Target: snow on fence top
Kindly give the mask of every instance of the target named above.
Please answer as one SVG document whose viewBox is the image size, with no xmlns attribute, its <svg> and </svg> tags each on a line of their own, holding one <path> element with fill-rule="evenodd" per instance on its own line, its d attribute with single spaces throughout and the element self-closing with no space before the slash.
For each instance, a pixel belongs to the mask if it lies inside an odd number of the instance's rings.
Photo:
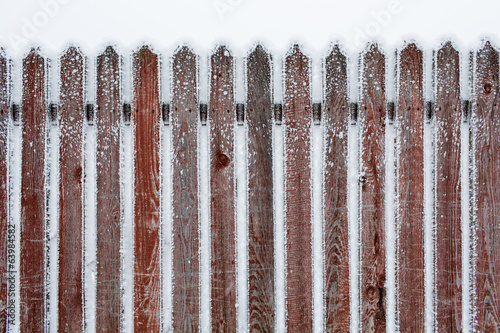
<svg viewBox="0 0 500 333">
<path fill-rule="evenodd" d="M 0 331 L 100 332 L 217 331 L 311 332 L 380 331 L 422 332 L 431 329 L 445 332 L 494 331 L 500 326 L 500 187 L 500 122 L 499 53 L 489 42 L 470 54 L 460 54 L 449 41 L 437 50 L 423 50 L 410 42 L 393 57 L 373 43 L 357 58 L 347 57 L 338 45 L 323 59 L 311 59 L 295 44 L 280 63 L 259 44 L 240 63 L 225 46 L 217 47 L 206 62 L 185 45 L 168 58 L 143 45 L 128 59 L 109 46 L 95 59 L 89 59 L 77 47 L 69 47 L 56 62 L 33 49 L 20 63 L 0 54 L 0 254 Z M 281 100 L 272 94 L 283 91 Z"/>
</svg>

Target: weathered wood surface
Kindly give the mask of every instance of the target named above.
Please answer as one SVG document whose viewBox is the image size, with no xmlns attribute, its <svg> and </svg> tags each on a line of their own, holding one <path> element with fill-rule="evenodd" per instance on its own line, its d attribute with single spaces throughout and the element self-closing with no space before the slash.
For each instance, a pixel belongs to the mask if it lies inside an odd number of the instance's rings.
<svg viewBox="0 0 500 333">
<path fill-rule="evenodd" d="M 212 332 L 235 332 L 237 328 L 236 294 L 237 290 L 236 280 L 235 215 L 235 187 L 234 164 L 234 136 L 235 114 L 234 89 L 233 79 L 234 71 L 233 57 L 225 46 L 220 46 L 211 57 L 209 120 L 210 124 L 210 179 L 211 243 L 211 304 Z"/>
<path fill-rule="evenodd" d="M 360 322 L 363 332 L 385 332 L 387 303 L 385 283 L 386 279 L 385 204 L 385 133 L 386 111 L 385 70 L 385 57 L 379 50 L 377 45 L 372 44 L 362 57 L 362 80 L 359 118 L 361 138 L 360 147 L 361 151 L 360 155 L 361 165 L 360 185 L 361 197 L 360 202 L 361 280 L 360 284 L 361 312 Z"/>
<path fill-rule="evenodd" d="M 97 254 L 96 307 L 96 332 L 120 332 L 121 308 L 121 275 L 120 268 L 121 256 L 120 249 L 121 235 L 120 176 L 120 141 L 121 103 L 121 92 L 120 57 L 110 45 L 97 58 L 97 66 L 96 77 L 97 81 L 95 122 L 96 126 L 96 173 L 97 191 L 96 196 Z"/>
<path fill-rule="evenodd" d="M 460 95 L 460 63 L 458 51 L 448 42 L 437 52 L 435 77 L 436 81 L 435 115 L 436 165 L 435 184 L 436 198 L 435 207 L 436 241 L 436 328 L 439 332 L 462 332 L 462 253 L 461 202 L 460 160 L 461 152 L 461 129 L 462 115 Z"/>
<path fill-rule="evenodd" d="M 499 53 L 488 43 L 477 52 L 474 82 L 474 101 L 472 114 L 474 161 L 474 214 L 475 236 L 475 308 L 476 314 L 475 327 L 478 332 L 498 332 L 500 328 L 500 172 L 500 102 L 499 79 Z"/>
<path fill-rule="evenodd" d="M 275 316 L 274 287 L 274 223 L 273 194 L 272 115 L 271 64 L 271 57 L 259 44 L 248 57 L 247 66 L 247 110 L 245 116 L 247 121 L 248 137 L 248 251 L 249 332 L 274 332 Z"/>
<path fill-rule="evenodd" d="M 45 166 L 46 131 L 47 121 L 46 85 L 47 67 L 44 57 L 40 55 L 38 50 L 32 49 L 23 61 L 22 94 L 22 104 L 23 140 L 21 180 L 21 215 L 20 238 L 20 302 L 20 332 L 42 332 L 44 328 L 45 306 L 45 273 L 44 269 L 45 257 L 45 174 L 44 170 Z"/>
<path fill-rule="evenodd" d="M 423 123 L 424 119 L 423 96 L 423 64 L 422 51 L 417 48 L 415 44 L 409 44 L 400 52 L 399 63 L 399 79 L 396 127 L 398 135 L 397 180 L 398 206 L 397 224 L 398 228 L 397 269 L 397 278 L 399 322 L 401 332 L 422 332 L 424 328 L 425 317 L 424 298 L 424 234 L 423 211 L 424 172 L 423 167 Z"/>
<path fill-rule="evenodd" d="M 312 312 L 312 216 L 311 191 L 311 126 L 312 120 L 310 86 L 310 60 L 301 51 L 296 44 L 288 54 L 285 61 L 285 86 L 283 112 L 285 144 L 285 189 L 286 253 L 286 304 L 287 316 L 286 323 L 288 332 L 312 332 L 313 327 Z"/>
<path fill-rule="evenodd" d="M 69 47 L 61 57 L 61 77 L 59 115 L 60 122 L 59 179 L 59 265 L 59 300 L 58 331 L 63 332 L 81 332 L 83 328 L 83 192 L 83 128 L 85 117 L 84 107 L 85 77 L 85 59 L 81 52 L 75 47 Z"/>
<path fill-rule="evenodd" d="M 0 251 L 0 274 L 3 278 L 0 281 L 0 332 L 6 332 L 9 318 L 8 299 L 8 284 L 9 272 L 15 271 L 15 266 L 8 260 L 8 256 L 13 254 L 14 248 L 9 245 L 9 239 L 13 239 L 13 228 L 8 228 L 9 222 L 9 192 L 8 169 L 8 140 L 10 105 L 11 101 L 10 78 L 10 61 L 0 48 Z"/>
<path fill-rule="evenodd" d="M 159 58 L 145 45 L 133 55 L 133 61 L 134 76 L 133 83 L 133 97 L 132 120 L 135 127 L 135 181 L 134 192 L 135 202 L 134 206 L 135 240 L 134 291 L 134 332 L 159 332 L 161 325 L 161 276 L 160 199 L 160 126 L 161 114 L 159 96 Z"/>
<path fill-rule="evenodd" d="M 198 190 L 198 121 L 197 80 L 197 56 L 187 47 L 182 47 L 174 55 L 172 65 L 172 78 L 173 86 L 170 112 L 171 116 L 173 150 L 172 171 L 172 186 L 173 190 L 172 207 L 173 225 L 172 223 L 173 251 L 173 328 L 175 332 L 195 332 L 199 330 L 200 320 L 199 316 L 200 310 L 200 272 Z"/>
<path fill-rule="evenodd" d="M 324 130 L 324 174 L 323 178 L 324 188 L 323 210 L 324 218 L 324 290 L 325 312 L 325 327 L 327 332 L 348 332 L 350 328 L 349 253 L 349 234 L 347 197 L 348 165 L 347 154 L 349 110 L 347 64 L 347 59 L 338 46 L 335 46 L 325 60 L 325 96 L 323 112 Z"/>
</svg>

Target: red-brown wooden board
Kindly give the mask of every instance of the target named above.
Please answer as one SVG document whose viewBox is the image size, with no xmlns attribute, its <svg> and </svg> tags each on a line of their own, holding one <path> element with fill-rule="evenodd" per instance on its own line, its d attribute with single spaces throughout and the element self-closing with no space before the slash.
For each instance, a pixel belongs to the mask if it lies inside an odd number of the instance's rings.
<svg viewBox="0 0 500 333">
<path fill-rule="evenodd" d="M 435 182 L 436 198 L 435 207 L 436 241 L 436 328 L 439 332 L 462 332 L 462 237 L 461 218 L 461 183 L 460 178 L 461 130 L 462 114 L 460 96 L 460 64 L 458 52 L 449 41 L 437 52 L 436 65 L 435 133 L 436 137 L 436 167 Z"/>
<path fill-rule="evenodd" d="M 7 324 L 9 320 L 8 295 L 8 284 L 9 272 L 15 270 L 12 264 L 8 260 L 8 253 L 13 254 L 14 249 L 8 239 L 12 239 L 12 233 L 8 227 L 9 194 L 8 171 L 8 132 L 10 108 L 10 66 L 9 61 L 0 48 L 0 251 L 0 276 L 4 277 L 0 280 L 0 332 L 6 332 Z"/>
<path fill-rule="evenodd" d="M 173 248 L 173 329 L 177 332 L 194 332 L 199 330 L 200 296 L 200 270 L 198 192 L 198 121 L 197 80 L 197 56 L 187 47 L 181 47 L 174 56 L 172 64 L 172 80 L 173 84 L 171 108 L 173 153 L 172 168 L 172 186 L 173 190 L 172 209 L 173 223 L 172 228 Z"/>
<path fill-rule="evenodd" d="M 21 212 L 20 247 L 20 332 L 40 332 L 44 331 L 45 303 L 45 273 L 44 269 L 45 247 L 45 174 L 44 170 L 45 164 L 46 129 L 47 122 L 46 83 L 47 67 L 44 59 L 37 50 L 32 49 L 23 62 L 22 114 L 23 130 L 23 140 L 21 180 Z"/>
<path fill-rule="evenodd" d="M 121 255 L 120 251 L 121 231 L 120 176 L 120 144 L 121 92 L 120 57 L 110 45 L 102 54 L 97 57 L 97 66 L 96 77 L 97 81 L 96 100 L 96 175 L 97 188 L 96 201 L 97 248 L 96 313 L 96 332 L 120 332 L 121 304 L 121 278 L 120 267 Z"/>
<path fill-rule="evenodd" d="M 323 178 L 324 186 L 323 212 L 324 216 L 324 289 L 325 311 L 325 327 L 327 332 L 348 332 L 350 328 L 349 267 L 349 246 L 347 192 L 347 179 L 348 175 L 347 148 L 349 112 L 347 66 L 347 59 L 338 46 L 335 46 L 325 60 L 325 89 L 323 114 L 324 124 L 324 174 Z"/>
<path fill-rule="evenodd" d="M 425 317 L 424 300 L 425 291 L 424 286 L 424 234 L 423 211 L 423 193 L 424 187 L 423 172 L 423 123 L 424 119 L 423 96 L 423 64 L 422 51 L 417 48 L 415 44 L 410 44 L 401 51 L 399 59 L 399 78 L 397 112 L 398 152 L 397 169 L 398 216 L 397 221 L 398 230 L 397 267 L 397 279 L 399 322 L 400 332 L 422 332 L 424 328 Z"/>
<path fill-rule="evenodd" d="M 69 47 L 61 57 L 61 78 L 59 116 L 60 122 L 60 146 L 59 165 L 60 169 L 59 188 L 59 311 L 58 317 L 59 321 L 58 331 L 63 332 L 81 332 L 83 328 L 83 240 L 83 150 L 83 128 L 85 116 L 84 107 L 84 91 L 85 59 L 79 50 L 74 47 Z"/>
<path fill-rule="evenodd" d="M 360 284 L 361 314 L 360 320 L 363 332 L 384 332 L 386 328 L 386 318 L 387 302 L 385 284 L 386 278 L 385 203 L 384 205 L 385 173 L 385 132 L 386 110 L 385 71 L 385 57 L 379 50 L 377 45 L 372 44 L 362 57 L 362 80 L 359 115 L 361 139 L 361 168 L 360 185 L 361 197 L 360 224 L 361 234 L 360 238 L 361 246 L 361 280 Z"/>
<path fill-rule="evenodd" d="M 160 204 L 160 124 L 161 114 L 159 98 L 159 58 L 145 45 L 133 57 L 133 68 L 134 72 L 133 87 L 133 109 L 132 116 L 135 127 L 135 182 L 134 191 L 135 197 L 134 214 L 135 246 L 134 286 L 134 332 L 159 332 L 161 315 L 161 273 Z"/>
<path fill-rule="evenodd" d="M 312 241 L 311 165 L 311 124 L 310 61 L 301 51 L 296 44 L 289 52 L 285 60 L 285 86 L 283 112 L 285 143 L 285 196 L 286 206 L 285 210 L 286 228 L 286 300 L 287 319 L 286 323 L 288 332 L 312 332 L 313 327 L 312 306 Z"/>
<path fill-rule="evenodd" d="M 236 279 L 235 218 L 235 188 L 234 165 L 234 135 L 235 113 L 233 77 L 233 58 L 225 46 L 220 46 L 211 57 L 210 102 L 209 116 L 210 128 L 210 180 L 211 198 L 210 202 L 211 218 L 211 313 L 212 332 L 233 332 L 237 330 L 236 294 L 237 290 Z"/>
<path fill-rule="evenodd" d="M 272 152 L 272 102 L 271 79 L 271 57 L 259 44 L 247 58 L 247 109 L 246 116 L 248 132 L 248 242 L 248 284 L 249 332 L 274 332 L 275 314 L 274 291 L 274 226 L 273 203 L 273 175 Z"/>
<path fill-rule="evenodd" d="M 500 172 L 500 102 L 499 79 L 499 53 L 488 43 L 477 53 L 474 83 L 474 103 L 472 117 L 474 152 L 474 200 L 475 246 L 475 310 L 476 314 L 475 323 L 477 332 L 498 332 L 500 328 Z"/>
</svg>

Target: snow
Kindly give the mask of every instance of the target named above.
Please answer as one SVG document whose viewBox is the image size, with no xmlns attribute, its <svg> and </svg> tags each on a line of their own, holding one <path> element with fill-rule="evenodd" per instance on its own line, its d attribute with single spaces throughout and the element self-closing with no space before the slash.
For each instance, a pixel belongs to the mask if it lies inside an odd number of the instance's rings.
<svg viewBox="0 0 500 333">
<path fill-rule="evenodd" d="M 312 102 L 321 102 L 322 59 L 332 42 L 339 42 L 348 55 L 350 99 L 354 102 L 359 100 L 359 53 L 370 39 L 378 41 L 387 59 L 387 101 L 396 101 L 396 50 L 412 39 L 425 51 L 425 100 L 433 100 L 434 92 L 432 81 L 432 51 L 438 48 L 446 38 L 452 38 L 461 56 L 461 93 L 464 100 L 472 97 L 469 52 L 477 47 L 485 35 L 497 46 L 500 24 L 496 16 L 500 9 L 500 3 L 486 0 L 470 1 L 363 0 L 354 2 L 343 0 L 276 1 L 252 0 L 123 1 L 113 0 L 30 0 L 14 3 L 0 0 L 10 11 L 0 19 L 0 44 L 13 59 L 13 103 L 21 102 L 21 60 L 33 45 L 41 45 L 44 54 L 51 59 L 50 82 L 58 82 L 58 58 L 70 43 L 80 46 L 89 61 L 87 101 L 93 102 L 95 98 L 94 57 L 111 42 L 123 57 L 123 102 L 131 103 L 130 55 L 140 44 L 149 43 L 162 55 L 161 95 L 164 102 L 170 101 L 169 60 L 177 46 L 188 43 L 199 56 L 199 102 L 208 103 L 208 56 L 217 44 L 227 44 L 235 60 L 235 101 L 241 104 L 245 99 L 245 57 L 259 40 L 273 54 L 273 101 L 280 104 L 283 100 L 282 58 L 295 42 L 301 43 L 303 52 L 312 58 L 311 76 Z M 133 326 L 133 231 L 133 127 L 122 126 L 121 169 L 123 224 L 122 244 L 123 314 L 123 331 L 131 333 Z M 275 210 L 275 276 L 276 332 L 285 332 L 286 313 L 285 300 L 284 153 L 283 126 L 273 125 L 274 206 Z M 248 292 L 246 263 L 248 234 L 245 187 L 247 183 L 245 126 L 235 126 L 235 137 L 237 200 L 236 212 L 237 230 L 238 330 L 247 331 Z M 200 255 L 201 332 L 210 333 L 210 287 L 209 126 L 199 126 Z M 95 133 L 95 127 L 86 127 L 85 148 L 86 179 L 85 184 L 85 307 L 86 333 L 95 331 Z M 351 331 L 358 331 L 360 298 L 359 291 L 359 125 L 350 125 L 348 134 L 350 287 L 351 291 Z M 312 151 L 314 332 L 322 332 L 323 305 L 322 205 L 322 126 L 312 126 Z M 168 125 L 162 128 L 162 229 L 163 329 L 170 332 L 172 319 L 171 233 L 170 186 L 171 131 Z M 57 309 L 57 234 L 58 153 L 59 127 L 49 125 L 48 130 L 47 158 L 49 196 L 47 253 L 48 309 Z M 431 332 L 434 320 L 434 292 L 433 161 L 433 149 L 425 149 L 425 258 L 426 331 Z M 396 244 L 395 127 L 389 124 L 386 128 L 386 234 L 388 244 Z M 11 222 L 16 226 L 16 241 L 19 242 L 21 126 L 13 126 L 10 131 Z M 469 167 L 461 167 L 462 193 L 463 265 L 465 273 L 471 268 L 472 237 L 470 216 Z M 389 331 L 397 331 L 396 300 L 396 246 L 387 246 L 387 323 Z M 463 296 L 464 332 L 470 331 L 472 323 L 472 275 L 463 274 Z M 469 124 L 463 122 L 461 132 L 462 166 L 469 165 Z M 434 123 L 424 125 L 425 148 L 433 145 Z M 57 331 L 57 311 L 50 311 L 46 319 L 52 333 Z M 48 102 L 59 100 L 58 83 L 48 86 Z"/>
</svg>

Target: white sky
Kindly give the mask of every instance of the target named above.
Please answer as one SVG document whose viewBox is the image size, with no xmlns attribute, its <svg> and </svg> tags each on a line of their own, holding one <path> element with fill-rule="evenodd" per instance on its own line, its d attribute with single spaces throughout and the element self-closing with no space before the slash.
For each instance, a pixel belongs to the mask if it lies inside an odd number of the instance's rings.
<svg viewBox="0 0 500 333">
<path fill-rule="evenodd" d="M 0 45 L 6 48 L 11 55 L 24 54 L 31 45 L 41 45 L 46 52 L 60 52 L 69 41 L 75 43 L 87 51 L 100 50 L 104 44 L 111 42 L 127 49 L 132 49 L 144 42 L 151 43 L 160 50 L 173 48 L 182 42 L 187 42 L 200 52 L 210 50 L 216 42 L 226 42 L 237 53 L 246 51 L 254 41 L 261 41 L 272 50 L 286 50 L 292 42 L 301 42 L 309 52 L 320 52 L 326 49 L 331 41 L 341 40 L 346 48 L 352 50 L 361 49 L 364 44 L 363 39 L 377 40 L 387 47 L 398 47 L 405 38 L 412 38 L 425 45 L 437 45 L 444 38 L 453 38 L 459 47 L 475 47 L 483 37 L 488 36 L 495 42 L 500 30 L 500 1 L 496 0 L 363 0 L 359 1 L 339 0 L 295 0 L 283 1 L 261 0 L 121 0 L 0 0 L 2 7 L 0 19 Z"/>
</svg>

